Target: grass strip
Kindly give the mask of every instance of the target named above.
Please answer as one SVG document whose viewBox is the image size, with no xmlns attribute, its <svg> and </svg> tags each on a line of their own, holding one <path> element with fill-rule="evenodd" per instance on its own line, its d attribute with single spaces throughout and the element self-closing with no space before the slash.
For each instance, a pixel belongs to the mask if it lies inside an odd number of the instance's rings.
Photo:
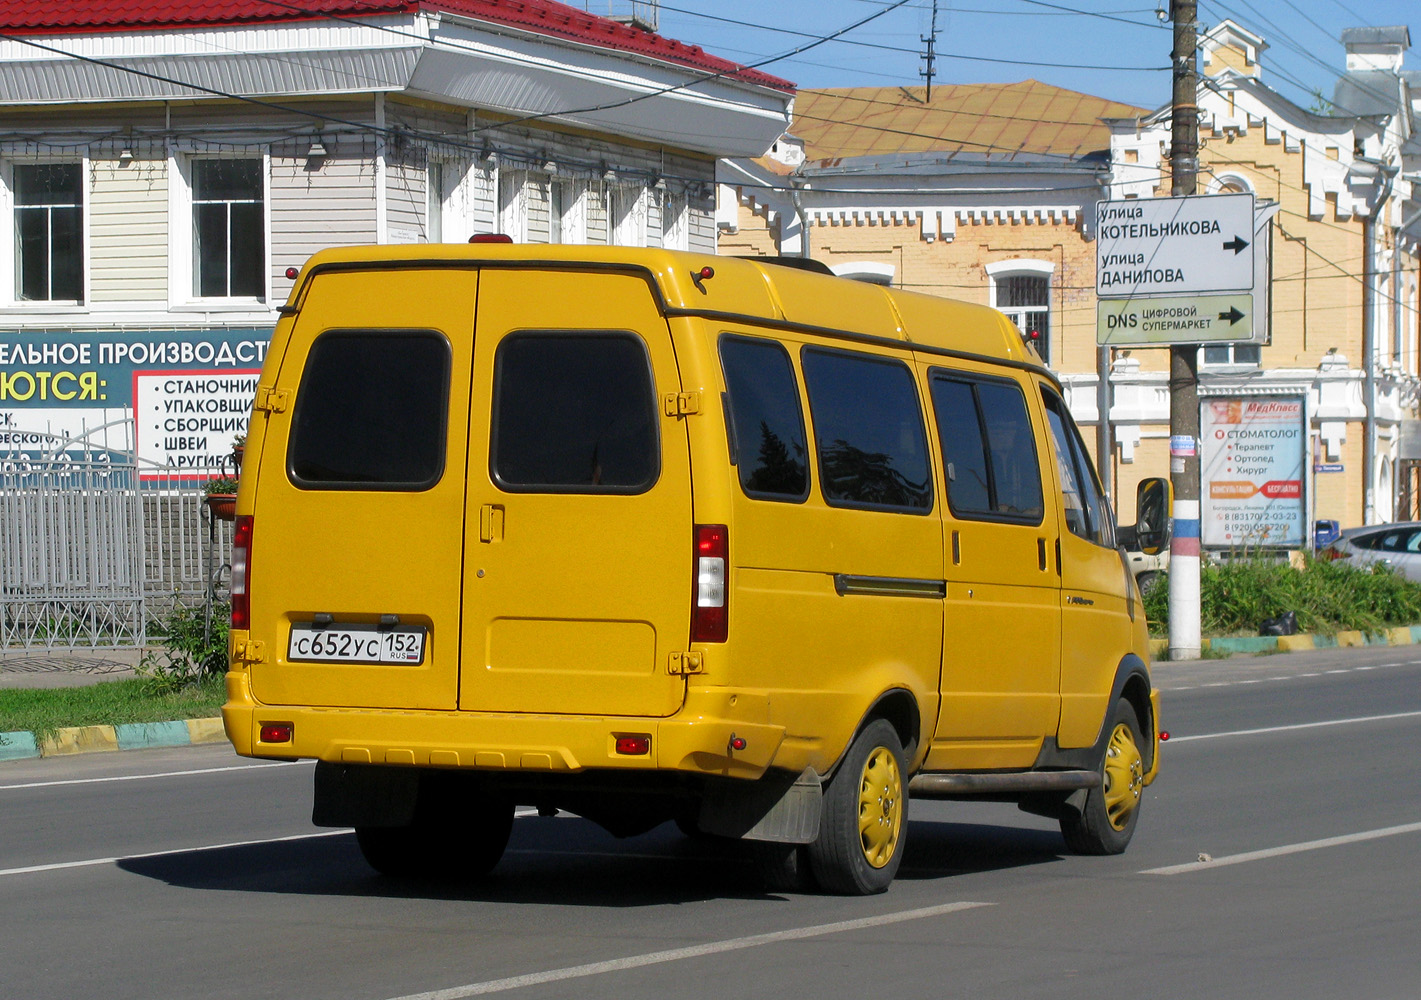
<svg viewBox="0 0 1421 1000">
<path fill-rule="evenodd" d="M 158 722 L 218 716 L 225 694 L 223 675 L 207 675 L 199 682 L 171 691 L 156 690 L 152 681 L 145 678 L 132 678 L 79 687 L 44 689 L 0 689 L 0 733 L 11 731 L 32 731 L 40 742 L 57 729 L 74 726 Z"/>
</svg>

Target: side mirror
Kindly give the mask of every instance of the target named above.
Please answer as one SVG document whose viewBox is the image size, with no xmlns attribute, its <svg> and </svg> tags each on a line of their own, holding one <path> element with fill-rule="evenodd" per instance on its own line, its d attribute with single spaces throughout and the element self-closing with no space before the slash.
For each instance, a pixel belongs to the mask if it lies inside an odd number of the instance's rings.
<svg viewBox="0 0 1421 1000">
<path fill-rule="evenodd" d="M 1169 546 L 1172 536 L 1172 486 L 1169 480 L 1162 478 L 1148 478 L 1138 484 L 1136 497 L 1137 519 L 1135 530 L 1137 543 L 1141 552 L 1152 555 L 1157 554 Z"/>
</svg>

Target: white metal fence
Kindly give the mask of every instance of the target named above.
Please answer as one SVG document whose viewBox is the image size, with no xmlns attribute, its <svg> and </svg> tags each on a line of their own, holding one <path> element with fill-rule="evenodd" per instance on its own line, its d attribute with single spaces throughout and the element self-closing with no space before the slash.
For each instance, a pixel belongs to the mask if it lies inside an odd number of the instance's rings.
<svg viewBox="0 0 1421 1000">
<path fill-rule="evenodd" d="M 210 523 L 193 473 L 141 465 L 133 455 L 88 448 L 84 442 L 54 437 L 41 447 L 0 452 L 0 649 L 40 650 L 141 646 L 161 635 L 165 616 L 177 604 L 196 607 L 209 597 L 213 580 L 226 589 L 222 569 L 229 561 L 230 529 L 225 522 Z"/>
</svg>

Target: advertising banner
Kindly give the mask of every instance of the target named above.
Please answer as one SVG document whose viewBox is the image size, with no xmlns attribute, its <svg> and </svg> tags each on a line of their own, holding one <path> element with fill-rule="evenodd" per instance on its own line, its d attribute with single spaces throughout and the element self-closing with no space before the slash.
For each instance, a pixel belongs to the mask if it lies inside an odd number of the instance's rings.
<svg viewBox="0 0 1421 1000">
<path fill-rule="evenodd" d="M 219 472 L 237 434 L 245 434 L 257 381 L 272 332 L 264 327 L 146 331 L 0 331 L 0 452 L 36 453 L 58 449 L 66 453 L 137 452 L 141 468 L 177 468 L 201 479 Z"/>
<path fill-rule="evenodd" d="M 1306 509 L 1303 489 L 1307 444 L 1304 402 L 1302 398 L 1263 398 L 1207 399 L 1201 408 L 1202 545 L 1207 548 L 1300 547 L 1305 544 Z"/>
</svg>

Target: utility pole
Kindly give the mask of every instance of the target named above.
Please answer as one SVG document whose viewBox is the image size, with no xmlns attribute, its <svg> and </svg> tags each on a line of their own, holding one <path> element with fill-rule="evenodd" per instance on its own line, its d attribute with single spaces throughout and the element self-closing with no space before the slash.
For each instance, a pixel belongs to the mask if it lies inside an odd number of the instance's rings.
<svg viewBox="0 0 1421 1000">
<path fill-rule="evenodd" d="M 936 36 L 938 32 L 936 26 L 938 7 L 937 0 L 933 0 L 930 32 L 926 37 L 921 37 L 921 41 L 926 45 L 926 54 L 922 57 L 926 63 L 926 68 L 920 71 L 920 75 L 926 79 L 926 91 L 925 98 L 926 102 L 930 102 L 932 81 L 935 74 L 935 46 Z"/>
<path fill-rule="evenodd" d="M 1201 654 L 1200 545 L 1200 460 L 1197 344 L 1173 345 L 1170 350 L 1170 444 L 1174 526 L 1169 573 L 1169 657 L 1175 660 L 1196 658 Z M 1198 166 L 1197 0 L 1171 0 L 1170 12 L 1173 25 L 1173 79 L 1171 156 L 1172 197 L 1182 197 L 1196 194 Z"/>
</svg>

